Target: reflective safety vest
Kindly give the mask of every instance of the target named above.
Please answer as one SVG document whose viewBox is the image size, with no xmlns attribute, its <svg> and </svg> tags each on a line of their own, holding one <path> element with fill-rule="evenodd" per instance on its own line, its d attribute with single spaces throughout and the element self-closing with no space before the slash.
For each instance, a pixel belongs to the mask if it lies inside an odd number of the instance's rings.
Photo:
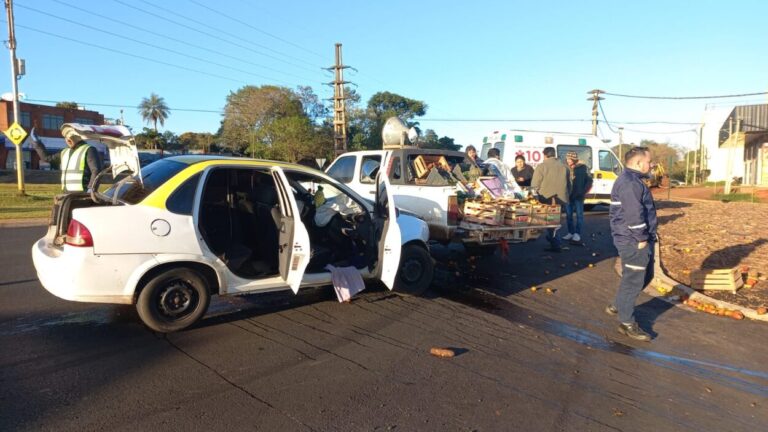
<svg viewBox="0 0 768 432">
<path fill-rule="evenodd" d="M 79 145 L 73 149 L 69 148 L 64 149 L 61 153 L 61 170 L 62 168 L 61 181 L 62 191 L 67 192 L 81 192 L 86 190 L 87 186 L 85 178 L 86 153 L 91 146 L 86 143 Z"/>
</svg>

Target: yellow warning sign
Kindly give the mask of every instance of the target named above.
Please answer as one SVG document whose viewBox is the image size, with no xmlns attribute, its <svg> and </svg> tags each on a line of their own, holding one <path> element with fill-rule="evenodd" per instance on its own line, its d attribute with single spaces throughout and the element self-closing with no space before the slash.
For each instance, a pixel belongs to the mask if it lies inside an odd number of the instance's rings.
<svg viewBox="0 0 768 432">
<path fill-rule="evenodd" d="M 23 142 L 27 135 L 27 132 L 15 121 L 8 129 L 3 132 L 17 147 Z"/>
</svg>

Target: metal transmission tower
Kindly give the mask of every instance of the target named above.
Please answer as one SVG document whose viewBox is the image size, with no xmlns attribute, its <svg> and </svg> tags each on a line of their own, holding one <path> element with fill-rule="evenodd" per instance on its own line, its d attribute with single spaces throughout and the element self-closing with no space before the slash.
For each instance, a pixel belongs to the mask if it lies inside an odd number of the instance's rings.
<svg viewBox="0 0 768 432">
<path fill-rule="evenodd" d="M 347 151 L 347 129 L 346 106 L 345 102 L 348 97 L 345 94 L 345 84 L 351 83 L 343 79 L 343 70 L 351 67 L 343 64 L 342 57 L 342 43 L 335 43 L 335 65 L 326 69 L 335 73 L 335 77 L 334 81 L 326 84 L 334 86 L 334 95 L 333 99 L 334 105 L 334 118 L 333 122 L 334 128 L 334 151 L 336 156 Z"/>
<path fill-rule="evenodd" d="M 605 99 L 598 95 L 605 93 L 603 90 L 595 89 L 587 93 L 592 95 L 592 97 L 587 99 L 588 101 L 591 100 L 593 101 L 592 116 L 592 135 L 597 137 L 598 113 L 598 107 L 599 101 Z"/>
</svg>

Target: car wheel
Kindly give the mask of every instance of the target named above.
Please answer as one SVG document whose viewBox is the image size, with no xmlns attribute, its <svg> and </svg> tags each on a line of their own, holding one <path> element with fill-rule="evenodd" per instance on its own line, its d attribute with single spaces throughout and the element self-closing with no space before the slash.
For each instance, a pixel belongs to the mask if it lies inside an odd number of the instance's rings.
<svg viewBox="0 0 768 432">
<path fill-rule="evenodd" d="M 394 292 L 401 295 L 408 296 L 415 296 L 423 294 L 430 286 L 433 278 L 434 270 L 434 263 L 428 251 L 422 246 L 412 244 L 405 246 L 402 250 L 399 270 L 395 281 Z"/>
<path fill-rule="evenodd" d="M 139 316 L 146 325 L 153 330 L 164 333 L 179 331 L 193 324 L 204 315 L 208 307 L 210 300 L 207 282 L 198 272 L 188 268 L 174 268 L 156 275 L 147 282 L 140 294 L 136 305 Z"/>
</svg>

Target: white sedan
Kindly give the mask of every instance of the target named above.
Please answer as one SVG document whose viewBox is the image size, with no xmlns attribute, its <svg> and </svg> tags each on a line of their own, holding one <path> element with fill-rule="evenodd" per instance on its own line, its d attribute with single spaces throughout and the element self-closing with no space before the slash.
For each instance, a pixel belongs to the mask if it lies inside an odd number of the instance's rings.
<svg viewBox="0 0 768 432">
<path fill-rule="evenodd" d="M 238 295 L 332 284 L 332 275 L 327 266 L 354 267 L 365 280 L 377 279 L 396 292 L 419 294 L 430 285 L 434 266 L 427 248 L 428 228 L 423 220 L 397 212 L 386 176 L 379 177 L 373 204 L 322 172 L 299 165 L 261 160 L 207 156 L 180 156 L 163 159 L 141 169 L 130 132 L 125 127 L 66 124 L 61 129 L 73 128 L 86 139 L 99 139 L 109 147 L 113 175 L 130 173 L 104 193 L 71 193 L 57 197 L 48 233 L 34 244 L 31 252 L 40 281 L 47 290 L 63 299 L 85 302 L 135 304 L 142 320 L 148 327 L 161 332 L 177 331 L 192 325 L 206 313 L 211 295 Z"/>
</svg>

